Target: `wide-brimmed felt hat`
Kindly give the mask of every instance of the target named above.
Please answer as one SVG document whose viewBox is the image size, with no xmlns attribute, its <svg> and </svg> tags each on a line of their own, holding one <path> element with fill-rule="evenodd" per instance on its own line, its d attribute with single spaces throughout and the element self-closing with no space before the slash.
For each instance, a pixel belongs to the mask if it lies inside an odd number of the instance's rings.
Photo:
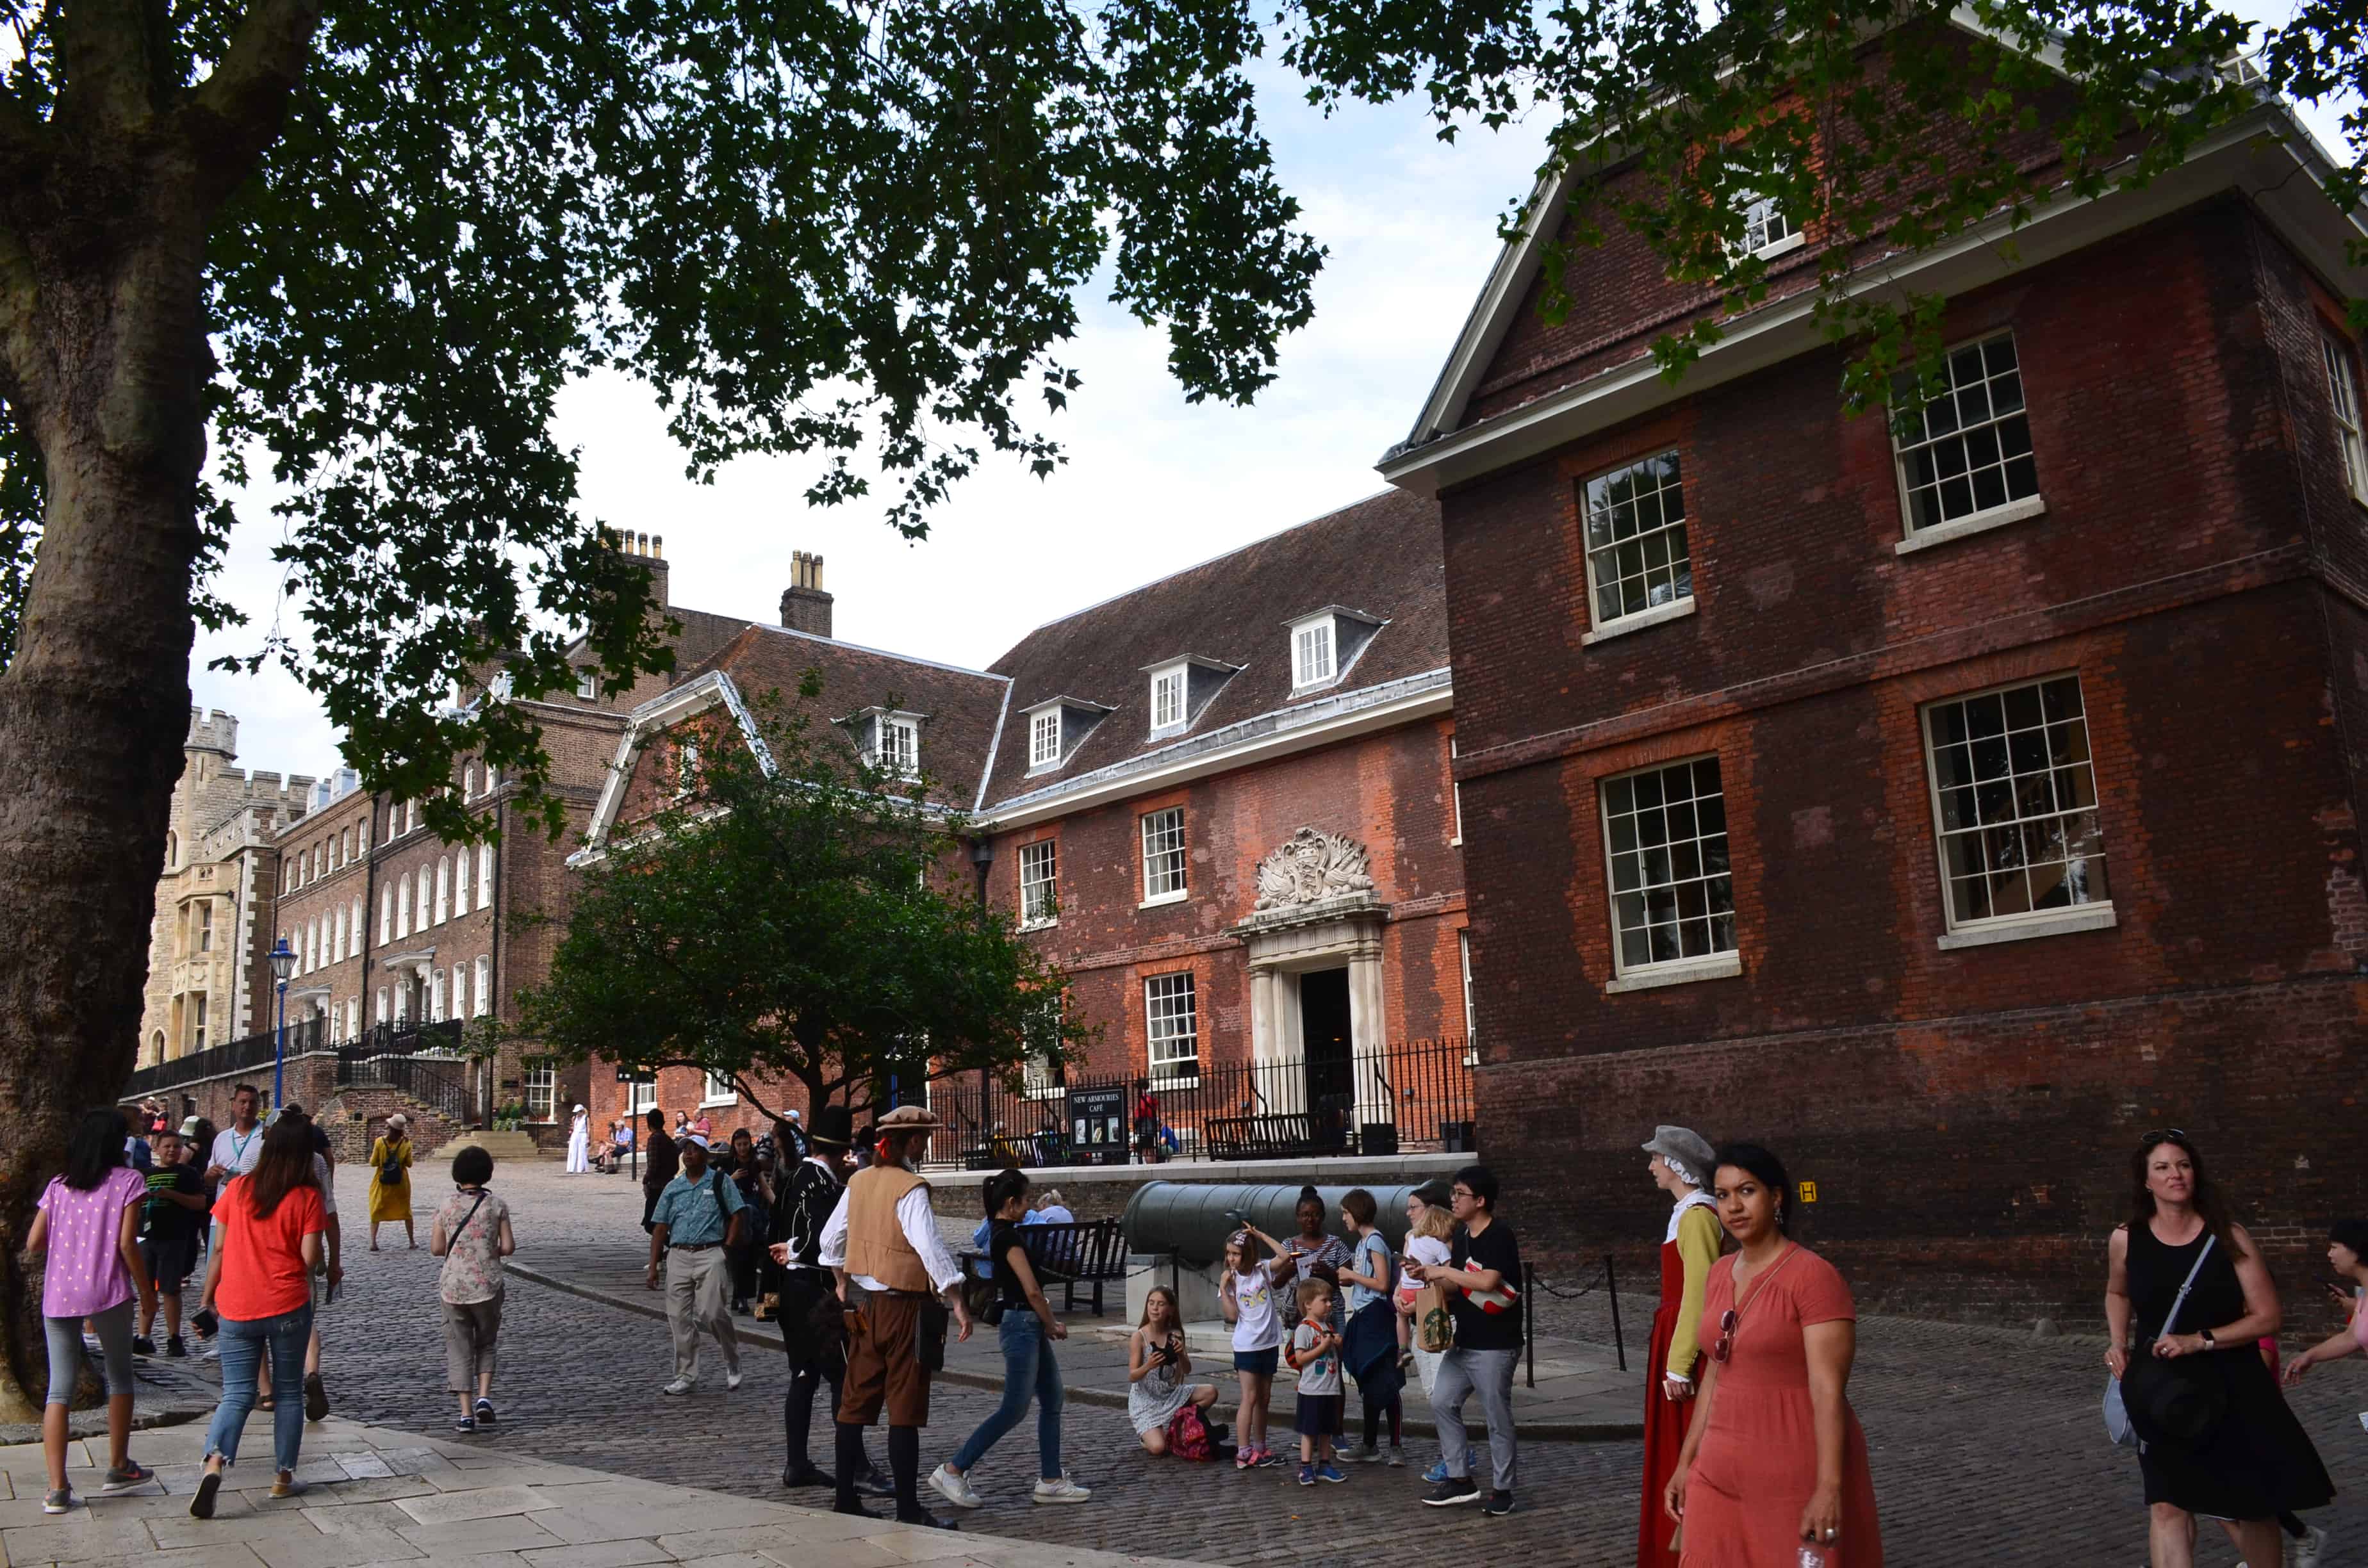
<svg viewBox="0 0 2368 1568">
<path fill-rule="evenodd" d="M 853 1130 L 851 1110 L 844 1105 L 825 1105 L 816 1111 L 811 1127 L 806 1133 L 809 1143 L 845 1150 L 852 1146 Z"/>
<path fill-rule="evenodd" d="M 898 1106 L 879 1119 L 877 1126 L 881 1136 L 939 1129 L 942 1124 L 927 1108 L 919 1105 Z"/>
<path fill-rule="evenodd" d="M 1715 1153 L 1710 1143 L 1690 1129 L 1672 1125 L 1659 1125 L 1652 1139 L 1642 1144 L 1643 1150 L 1661 1156 L 1696 1187 L 1706 1185 L 1714 1172 Z"/>
</svg>

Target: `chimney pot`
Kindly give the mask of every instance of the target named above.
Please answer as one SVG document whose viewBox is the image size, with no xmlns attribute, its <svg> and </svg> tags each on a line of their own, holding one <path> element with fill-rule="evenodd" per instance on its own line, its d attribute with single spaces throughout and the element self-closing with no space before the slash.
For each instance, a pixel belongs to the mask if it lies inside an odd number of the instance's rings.
<svg viewBox="0 0 2368 1568">
<path fill-rule="evenodd" d="M 780 604 L 780 622 L 786 629 L 826 639 L 833 637 L 833 596 L 823 590 L 822 556 L 803 551 L 792 551 L 792 585 L 782 594 Z"/>
</svg>

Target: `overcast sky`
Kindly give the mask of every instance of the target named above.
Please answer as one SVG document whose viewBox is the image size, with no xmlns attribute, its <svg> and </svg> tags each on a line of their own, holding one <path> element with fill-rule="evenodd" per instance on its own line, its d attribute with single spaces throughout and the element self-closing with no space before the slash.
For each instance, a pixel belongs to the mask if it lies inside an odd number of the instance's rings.
<svg viewBox="0 0 2368 1568">
<path fill-rule="evenodd" d="M 1058 351 L 1085 384 L 1050 427 L 1068 448 L 1069 463 L 1043 482 L 992 460 L 936 514 L 928 540 L 908 545 L 881 521 L 877 505 L 808 510 L 801 498 L 812 468 L 790 460 L 743 459 L 707 487 L 689 483 L 655 403 L 631 381 L 609 375 L 579 385 L 561 403 L 560 438 L 581 449 L 583 512 L 610 526 L 663 535 L 677 605 L 771 622 L 796 549 L 822 553 L 842 639 L 981 668 L 1036 626 L 1379 490 L 1373 464 L 1408 428 L 1497 251 L 1494 222 L 1507 203 L 1528 191 L 1543 136 L 1534 126 L 1440 144 L 1414 108 L 1351 108 L 1327 121 L 1283 89 L 1263 94 L 1262 113 L 1287 187 L 1302 200 L 1306 228 L 1330 250 L 1311 325 L 1284 343 L 1278 378 L 1250 409 L 1187 404 L 1164 367 L 1165 339 L 1098 298 L 1085 302 L 1080 337 Z M 220 586 L 255 624 L 199 638 L 191 676 L 194 702 L 239 715 L 243 766 L 319 776 L 336 764 L 337 735 L 303 688 L 273 668 L 249 678 L 204 669 L 212 655 L 250 651 L 266 626 L 301 626 L 268 557 L 279 529 L 258 497 L 249 501 Z M 2331 116 L 2309 117 L 2328 146 L 2340 145 Z M 2253 3 L 2232 7 L 2258 17 L 2272 7 Z"/>
</svg>

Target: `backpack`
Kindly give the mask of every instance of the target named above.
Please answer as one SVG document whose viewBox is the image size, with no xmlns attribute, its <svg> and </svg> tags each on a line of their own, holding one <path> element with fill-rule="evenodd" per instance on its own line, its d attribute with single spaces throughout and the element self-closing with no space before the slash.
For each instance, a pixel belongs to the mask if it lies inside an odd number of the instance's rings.
<svg viewBox="0 0 2368 1568">
<path fill-rule="evenodd" d="M 1203 1461 L 1215 1458 L 1214 1446 L 1205 1421 L 1198 1406 L 1188 1403 L 1172 1416 L 1168 1425 L 1169 1450 L 1176 1457 L 1185 1460 Z"/>
<path fill-rule="evenodd" d="M 389 1145 L 389 1152 L 378 1173 L 380 1184 L 383 1187 L 393 1187 L 401 1185 L 405 1178 L 404 1164 L 399 1153 Z"/>
</svg>

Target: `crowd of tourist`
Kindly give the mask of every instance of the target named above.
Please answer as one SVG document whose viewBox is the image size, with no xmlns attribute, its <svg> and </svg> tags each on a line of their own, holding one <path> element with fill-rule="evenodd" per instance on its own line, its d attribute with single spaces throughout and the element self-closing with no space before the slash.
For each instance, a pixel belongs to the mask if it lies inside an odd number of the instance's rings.
<svg viewBox="0 0 2368 1568">
<path fill-rule="evenodd" d="M 976 1476 L 1005 1435 L 1036 1412 L 1035 1504 L 1088 1502 L 1064 1462 L 1063 1323 L 1045 1294 L 1075 1215 L 1013 1167 L 985 1178 L 974 1265 L 949 1254 L 921 1158 L 938 1124 L 924 1108 L 902 1107 L 858 1132 L 846 1107 L 825 1107 L 811 1125 L 781 1121 L 764 1149 L 743 1129 L 718 1148 L 693 1120 L 647 1113 L 646 1285 L 664 1291 L 674 1351 L 673 1396 L 696 1388 L 702 1338 L 722 1356 L 727 1391 L 743 1381 L 736 1317 L 762 1295 L 789 1357 L 782 1486 L 828 1488 L 842 1513 L 885 1497 L 906 1524 L 951 1528 L 921 1506 L 919 1443 L 947 1339 L 995 1328 L 1004 1369 L 1002 1402 L 926 1479 L 956 1509 L 984 1505 Z M 1301 1192 L 1285 1238 L 1236 1213 L 1216 1287 L 1239 1399 L 1232 1428 L 1213 1421 L 1221 1386 L 1198 1377 L 1176 1291 L 1153 1286 L 1127 1343 L 1127 1415 L 1145 1457 L 1230 1461 L 1240 1471 L 1283 1465 L 1269 1437 L 1276 1377 L 1291 1368 L 1300 1484 L 1345 1483 L 1354 1464 L 1406 1465 L 1403 1391 L 1410 1375 L 1425 1392 L 1439 1439 L 1421 1503 L 1512 1514 L 1520 1461 L 1513 1391 L 1525 1312 L 1521 1255 L 1493 1173 L 1477 1164 L 1407 1192 L 1403 1246 L 1394 1250 L 1372 1191 Z M 255 1089 L 239 1087 L 229 1128 L 102 1108 L 85 1117 L 39 1203 L 27 1250 L 43 1264 L 42 1309 L 50 1347 L 44 1513 L 67 1510 L 66 1413 L 91 1335 L 106 1375 L 109 1494 L 154 1479 L 129 1452 L 134 1354 L 187 1354 L 190 1330 L 212 1339 L 222 1379 L 190 1513 L 209 1518 L 251 1413 L 269 1414 L 277 1498 L 296 1494 L 304 1422 L 326 1415 L 318 1322 L 342 1278 L 331 1140 L 295 1105 L 263 1124 Z M 1670 1199 L 1647 1370 L 1638 1568 L 1880 1568 L 1884 1551 L 1866 1439 L 1846 1394 L 1857 1344 L 1852 1293 L 1835 1267 L 1792 1237 L 1798 1191 L 1774 1152 L 1663 1125 L 1645 1145 L 1650 1176 Z M 2317 1568 L 2326 1533 L 2299 1517 L 2334 1496 L 2324 1464 L 2279 1389 L 2368 1346 L 2368 1220 L 2337 1222 L 2326 1248 L 2346 1327 L 2280 1361 L 2281 1303 L 2260 1249 L 2214 1185 L 2195 1142 L 2169 1128 L 2145 1134 L 2130 1161 L 2130 1213 L 2108 1240 L 2105 1437 L 2138 1450 L 2152 1568 L 2193 1568 L 2198 1518 L 2216 1522 L 2248 1568 Z M 484 1148 L 461 1148 L 429 1224 L 457 1430 L 490 1429 L 506 1259 L 518 1241 Z M 413 1144 L 398 1114 L 369 1149 L 370 1249 L 385 1222 L 413 1227 Z M 835 1430 L 828 1470 L 809 1447 L 814 1402 L 826 1384 Z M 886 1415 L 888 1474 L 872 1466 L 864 1432 Z M 1350 1387 L 1360 1404 L 1361 1440 L 1346 1448 Z M 578 1113 L 570 1167 L 581 1169 L 589 1122 Z M 180 1297 L 195 1275 L 199 1304 L 184 1324 Z M 1475 1395 L 1486 1454 L 1466 1420 Z"/>
</svg>

